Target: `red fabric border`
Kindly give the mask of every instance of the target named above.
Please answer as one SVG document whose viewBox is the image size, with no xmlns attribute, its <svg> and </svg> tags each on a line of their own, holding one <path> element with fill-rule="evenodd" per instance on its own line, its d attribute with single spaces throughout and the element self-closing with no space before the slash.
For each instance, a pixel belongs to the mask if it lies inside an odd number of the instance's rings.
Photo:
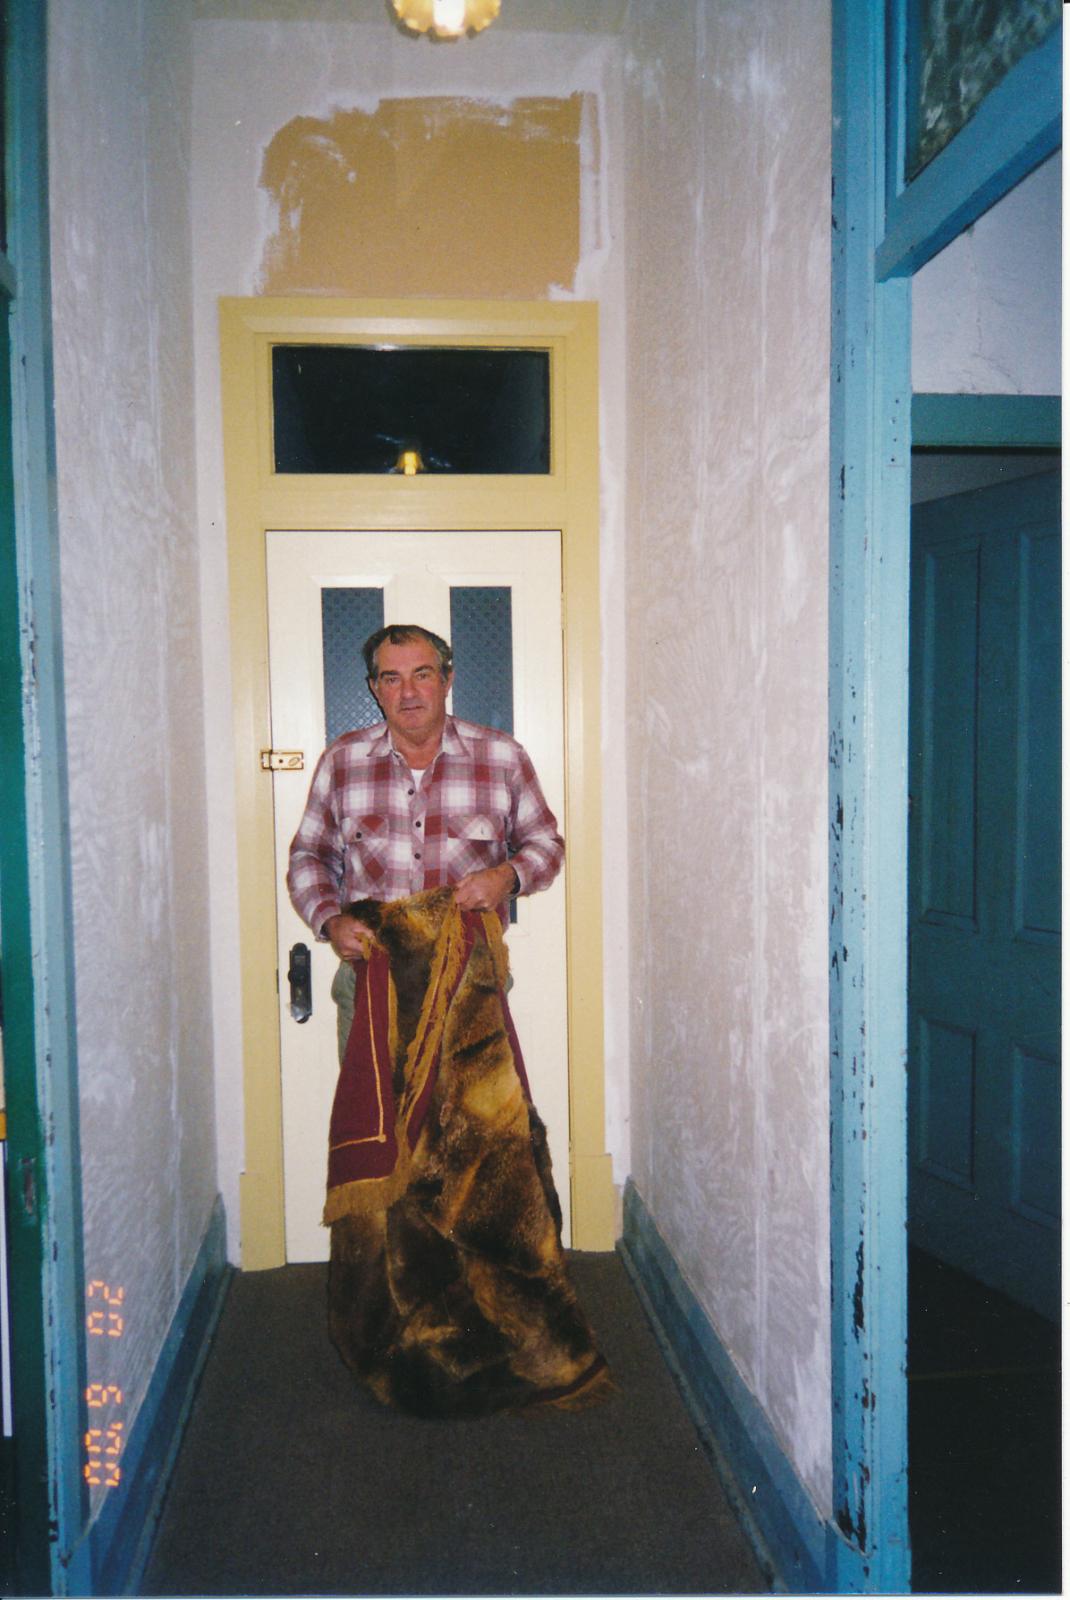
<svg viewBox="0 0 1070 1600">
<path fill-rule="evenodd" d="M 397 1158 L 396 1117 L 390 1047 L 390 988 L 389 961 L 386 952 L 372 948 L 368 961 L 358 966 L 353 1020 L 336 1090 L 330 1121 L 327 1190 L 361 1179 L 386 1177 L 393 1172 Z"/>
</svg>

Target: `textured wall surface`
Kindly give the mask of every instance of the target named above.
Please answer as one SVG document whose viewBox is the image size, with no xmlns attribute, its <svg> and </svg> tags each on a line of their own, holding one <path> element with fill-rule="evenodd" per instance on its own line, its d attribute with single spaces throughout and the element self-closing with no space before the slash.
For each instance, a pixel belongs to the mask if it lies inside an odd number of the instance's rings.
<svg viewBox="0 0 1070 1600">
<path fill-rule="evenodd" d="M 601 305 L 601 430 L 607 1141 L 619 1183 L 628 1173 L 627 930 L 624 741 L 623 395 L 624 389 L 623 266 L 620 254 L 620 42 L 599 34 L 493 29 L 444 48 L 400 35 L 375 7 L 369 23 L 307 20 L 324 15 L 318 0 L 293 0 L 287 21 L 262 16 L 266 8 L 212 1 L 195 24 L 193 179 L 198 458 L 206 673 L 215 690 L 207 707 L 206 761 L 213 802 L 210 830 L 220 1184 L 230 1218 L 237 1218 L 243 1135 L 239 939 L 236 899 L 229 638 L 217 309 L 219 296 L 280 292 L 596 299 Z M 462 179 L 481 215 L 498 219 L 477 231 L 467 264 L 436 247 L 411 255 L 409 190 L 434 170 L 439 156 L 424 140 L 430 106 L 446 115 L 449 138 L 469 159 Z M 361 253 L 362 272 L 341 266 L 333 242 L 327 162 L 347 192 L 336 221 L 341 234 L 362 214 L 390 246 L 398 266 L 392 292 L 391 255 Z M 513 254 L 517 194 L 546 235 L 518 267 Z M 436 199 L 425 218 L 433 246 L 463 238 L 464 219 L 443 214 Z M 383 183 L 378 217 L 365 184 L 369 148 Z M 577 18 L 591 15 L 591 0 L 579 0 Z M 561 25 L 571 4 L 550 7 Z M 383 164 L 382 139 L 391 143 L 390 160 Z M 556 166 L 560 182 L 539 179 Z M 495 211 L 493 193 L 508 187 Z"/>
<path fill-rule="evenodd" d="M 265 153 L 295 119 L 377 114 L 381 103 L 446 98 L 506 108 L 538 98 L 579 103 L 578 257 L 571 282 L 525 283 L 522 293 L 573 294 L 601 302 L 608 1119 L 618 1178 L 631 1168 L 648 1208 L 822 1513 L 830 1509 L 826 808 L 829 138 L 828 0 L 628 6 L 623 41 L 582 31 L 526 34 L 512 27 L 443 50 L 402 38 L 381 23 L 311 22 L 315 7 L 248 5 L 240 22 L 203 3 L 194 30 L 193 134 L 189 133 L 190 9 L 178 0 L 58 0 L 53 9 L 52 157 L 58 430 L 88 1275 L 125 1290 L 123 1339 L 90 1341 L 90 1380 L 122 1384 L 132 1420 L 208 1213 L 215 1185 L 211 1061 L 214 1030 L 221 1186 L 236 1221 L 242 1121 L 228 640 L 216 300 L 273 283 L 283 195 L 264 187 Z M 192 280 L 197 371 L 195 405 L 188 318 Z"/>
<path fill-rule="evenodd" d="M 218 20 L 204 4 L 196 26 L 191 148 L 188 7 L 173 0 L 58 0 L 53 9 L 52 160 L 58 426 L 88 1275 L 125 1289 L 123 1339 L 92 1341 L 90 1380 L 122 1384 L 132 1419 L 207 1216 L 215 1186 L 211 1062 L 214 1027 L 221 1183 L 234 1227 L 241 1160 L 240 1009 L 216 297 L 259 292 L 270 278 L 281 208 L 263 183 L 265 152 L 294 119 L 376 114 L 381 102 L 445 97 L 508 107 L 527 99 L 580 100 L 578 257 L 573 280 L 543 291 L 599 300 L 603 333 L 603 582 L 609 1139 L 620 1178 L 629 1168 L 670 1247 L 821 1511 L 829 1510 L 828 1133 L 825 834 L 829 224 L 827 0 L 631 5 L 624 38 L 505 30 L 440 50 L 376 25 L 279 20 L 276 6 L 245 6 L 250 22 Z M 195 296 L 196 404 L 188 332 L 190 280 Z M 200 573 L 191 502 L 199 479 Z M 206 925 L 213 933 L 211 1019 Z M 201 643 L 211 695 L 202 698 Z"/>
<path fill-rule="evenodd" d="M 915 275 L 912 293 L 912 382 L 918 392 L 994 394 L 1057 394 L 1061 392 L 1061 329 L 1062 157 L 1056 153 Z"/>
<path fill-rule="evenodd" d="M 89 1279 L 123 1292 L 121 1337 L 114 1319 L 87 1341 L 88 1380 L 122 1390 L 120 1417 L 129 1432 L 204 1231 L 216 1191 L 203 762 L 203 708 L 194 478 L 189 166 L 192 59 L 190 7 L 168 0 L 58 0 L 50 8 L 50 164 L 59 510 L 69 769 L 86 1270 Z"/>
<path fill-rule="evenodd" d="M 658 1227 L 821 1512 L 830 1511 L 830 1430 L 826 810 L 829 305 L 829 12 L 824 0 L 779 0 L 776 5 L 691 1 L 668 8 L 632 6 L 626 36 L 629 526 L 628 721 L 631 905 L 632 1158 L 634 1179 Z"/>
</svg>

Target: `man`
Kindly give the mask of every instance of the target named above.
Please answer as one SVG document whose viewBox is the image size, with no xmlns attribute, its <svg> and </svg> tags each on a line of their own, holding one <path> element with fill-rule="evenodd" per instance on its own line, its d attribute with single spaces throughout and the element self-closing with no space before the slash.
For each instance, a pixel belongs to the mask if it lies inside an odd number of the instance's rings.
<svg viewBox="0 0 1070 1600">
<path fill-rule="evenodd" d="M 385 721 L 342 735 L 327 748 L 317 765 L 303 818 L 291 846 L 288 885 L 293 905 L 319 939 L 329 941 L 342 963 L 331 993 L 339 1008 L 339 1044 L 343 1051 L 352 1015 L 354 970 L 371 930 L 341 907 L 363 899 L 392 900 L 452 883 L 460 910 L 496 910 L 505 924 L 509 897 L 547 889 L 559 872 L 565 848 L 528 755 L 510 735 L 447 716 L 446 701 L 453 680 L 451 647 L 439 636 L 419 625 L 392 625 L 374 632 L 362 649 L 370 687 Z"/>
<path fill-rule="evenodd" d="M 534 1404 L 573 1408 L 600 1400 L 610 1391 L 608 1372 L 569 1279 L 561 1245 L 561 1216 L 542 1122 L 534 1107 L 504 992 L 506 967 L 499 926 L 510 896 L 548 887 L 560 870 L 564 846 L 527 754 L 509 735 L 446 715 L 453 661 L 446 641 L 420 626 L 397 625 L 376 631 L 363 647 L 369 682 L 385 721 L 334 740 L 317 765 L 304 815 L 291 847 L 288 881 L 294 905 L 319 939 L 329 940 L 342 963 L 331 992 L 339 1008 L 340 1075 L 331 1119 L 324 1221 L 332 1228 L 327 1326 L 342 1359 L 381 1402 L 424 1416 L 472 1416 Z M 367 923 L 342 907 L 358 904 Z"/>
</svg>

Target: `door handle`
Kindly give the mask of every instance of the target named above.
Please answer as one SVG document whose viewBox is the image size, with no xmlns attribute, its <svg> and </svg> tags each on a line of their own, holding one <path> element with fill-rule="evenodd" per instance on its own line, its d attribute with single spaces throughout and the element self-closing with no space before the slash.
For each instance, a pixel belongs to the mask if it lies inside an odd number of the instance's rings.
<svg viewBox="0 0 1070 1600">
<path fill-rule="evenodd" d="M 289 965 L 287 976 L 290 987 L 290 999 L 289 1010 L 296 1023 L 305 1023 L 312 1014 L 311 973 L 311 952 L 305 944 L 299 942 L 292 946 L 289 953 Z"/>
</svg>

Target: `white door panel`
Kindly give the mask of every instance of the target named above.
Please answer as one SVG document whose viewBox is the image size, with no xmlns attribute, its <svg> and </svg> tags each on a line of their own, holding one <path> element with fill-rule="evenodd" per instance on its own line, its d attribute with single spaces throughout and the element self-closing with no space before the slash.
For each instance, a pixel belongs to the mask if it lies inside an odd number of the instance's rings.
<svg viewBox="0 0 1070 1600">
<path fill-rule="evenodd" d="M 337 1072 L 335 1009 L 328 994 L 337 963 L 328 945 L 317 944 L 290 904 L 285 884 L 288 848 L 303 811 L 312 770 L 326 740 L 322 611 L 322 590 L 333 587 L 383 591 L 384 622 L 416 622 L 451 637 L 450 590 L 459 586 L 511 589 L 514 732 L 530 754 L 549 804 L 560 820 L 564 811 L 564 767 L 560 535 L 555 531 L 495 533 L 320 533 L 275 530 L 267 534 L 272 748 L 304 751 L 305 770 L 274 773 L 282 1066 L 283 1134 L 287 1260 L 325 1260 L 329 1236 L 320 1224 L 325 1188 L 327 1131 Z M 514 985 L 509 997 L 536 1105 L 546 1124 L 569 1243 L 569 1152 L 564 873 L 550 890 L 521 901 L 508 940 Z M 312 1018 L 300 1025 L 289 1014 L 286 975 L 290 947 L 300 941 L 312 948 Z M 352 672 L 365 676 L 357 639 Z"/>
</svg>

